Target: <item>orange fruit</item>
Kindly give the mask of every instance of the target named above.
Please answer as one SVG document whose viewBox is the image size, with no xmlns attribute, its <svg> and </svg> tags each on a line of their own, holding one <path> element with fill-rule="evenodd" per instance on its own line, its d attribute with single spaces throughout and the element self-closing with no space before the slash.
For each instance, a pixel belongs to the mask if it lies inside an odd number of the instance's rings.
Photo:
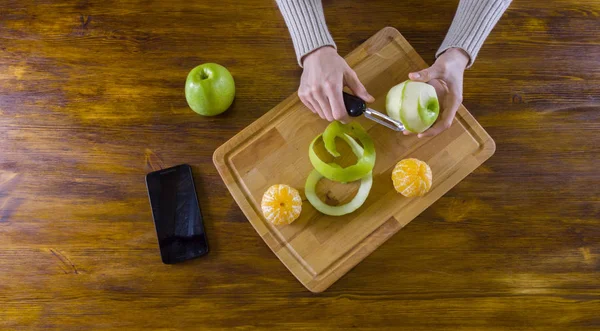
<svg viewBox="0 0 600 331">
<path fill-rule="evenodd" d="M 394 187 L 398 192 L 407 197 L 423 196 L 429 191 L 432 185 L 432 172 L 428 164 L 423 161 L 413 158 L 405 159 L 397 163 L 392 173 L 392 179 Z"/>
<path fill-rule="evenodd" d="M 261 204 L 263 214 L 268 221 L 276 225 L 290 224 L 298 218 L 301 212 L 302 206 L 302 200 L 298 191 L 290 186 L 282 184 L 278 184 L 272 186 L 264 193 Z"/>
</svg>

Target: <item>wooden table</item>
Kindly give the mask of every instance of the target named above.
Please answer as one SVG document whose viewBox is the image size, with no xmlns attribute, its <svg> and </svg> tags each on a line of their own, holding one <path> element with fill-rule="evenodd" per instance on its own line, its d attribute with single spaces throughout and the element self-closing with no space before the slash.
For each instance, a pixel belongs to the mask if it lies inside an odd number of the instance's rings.
<svg viewBox="0 0 600 331">
<path fill-rule="evenodd" d="M 274 256 L 244 217 L 223 184 L 212 163 L 213 150 L 296 90 L 301 69 L 297 67 L 290 37 L 273 1 L 103 1 L 3 1 L 0 7 L 0 330 L 178 329 L 213 330 L 256 326 L 265 328 L 318 330 L 352 328 L 422 330 L 587 330 L 600 328 L 600 4 L 597 0 L 515 1 L 493 32 L 472 69 L 466 73 L 464 104 L 497 141 L 496 155 L 324 293 L 317 296 L 307 291 Z M 161 264 L 143 176 L 152 169 L 182 163 L 192 164 L 212 250 L 209 256 L 183 264 L 169 266 Z M 326 1 L 326 14 L 342 55 L 385 26 L 395 26 L 430 64 L 449 25 L 458 1 L 371 1 L 362 5 L 350 0 Z M 199 117 L 186 106 L 183 87 L 188 70 L 203 62 L 217 62 L 231 69 L 237 84 L 236 102 L 225 115 L 212 118 Z"/>
</svg>

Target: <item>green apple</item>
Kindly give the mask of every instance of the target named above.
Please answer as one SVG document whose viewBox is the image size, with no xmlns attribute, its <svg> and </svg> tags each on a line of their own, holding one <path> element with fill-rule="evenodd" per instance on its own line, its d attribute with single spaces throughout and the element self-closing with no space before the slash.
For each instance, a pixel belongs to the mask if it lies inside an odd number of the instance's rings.
<svg viewBox="0 0 600 331">
<path fill-rule="evenodd" d="M 209 116 L 215 116 L 227 110 L 232 103 L 235 95 L 235 85 L 234 80 L 230 72 L 224 67 L 215 63 L 206 63 L 196 67 L 190 71 L 187 77 L 185 88 L 185 94 L 187 102 L 191 109 L 200 115 Z"/>
<path fill-rule="evenodd" d="M 439 114 L 439 104 L 436 92 L 434 87 L 426 83 L 410 81 L 406 81 L 391 88 L 388 93 L 386 99 L 386 109 L 389 116 L 403 123 L 407 130 L 416 133 L 420 133 L 428 129 L 435 121 Z"/>
</svg>

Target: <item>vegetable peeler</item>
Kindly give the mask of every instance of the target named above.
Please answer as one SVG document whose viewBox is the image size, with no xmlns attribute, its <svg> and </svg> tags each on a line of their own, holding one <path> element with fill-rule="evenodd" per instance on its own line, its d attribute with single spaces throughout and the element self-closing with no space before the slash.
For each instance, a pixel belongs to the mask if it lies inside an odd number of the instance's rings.
<svg viewBox="0 0 600 331">
<path fill-rule="evenodd" d="M 389 128 L 395 131 L 404 131 L 405 129 L 404 125 L 399 121 L 395 120 L 384 114 L 375 110 L 371 109 L 367 107 L 365 101 L 358 97 L 347 93 L 343 91 L 343 98 L 346 110 L 350 117 L 357 117 L 363 114 L 369 119 L 373 121 Z"/>
</svg>

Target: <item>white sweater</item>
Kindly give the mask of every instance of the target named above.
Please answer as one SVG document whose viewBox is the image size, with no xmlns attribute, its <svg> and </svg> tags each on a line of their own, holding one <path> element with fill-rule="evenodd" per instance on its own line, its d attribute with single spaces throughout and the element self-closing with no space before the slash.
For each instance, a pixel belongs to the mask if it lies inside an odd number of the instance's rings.
<svg viewBox="0 0 600 331">
<path fill-rule="evenodd" d="M 473 63 L 483 43 L 512 0 L 461 0 L 450 28 L 442 44 L 436 53 L 436 57 L 451 47 L 457 47 L 466 51 L 470 57 L 469 66 Z M 320 47 L 328 45 L 336 47 L 334 40 L 329 32 L 326 24 L 321 0 L 276 0 L 291 35 L 299 64 L 302 65 L 302 57 Z"/>
</svg>

